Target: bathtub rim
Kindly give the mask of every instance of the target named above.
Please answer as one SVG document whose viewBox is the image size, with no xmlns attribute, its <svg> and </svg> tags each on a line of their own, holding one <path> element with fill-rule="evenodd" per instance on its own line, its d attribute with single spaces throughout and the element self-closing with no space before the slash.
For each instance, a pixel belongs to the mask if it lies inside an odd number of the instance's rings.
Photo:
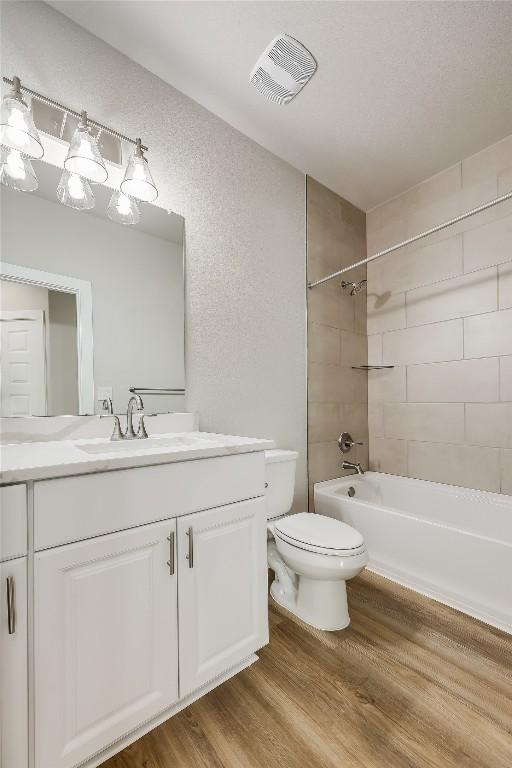
<svg viewBox="0 0 512 768">
<path fill-rule="evenodd" d="M 372 560 L 371 556 L 366 568 L 380 576 L 472 617 L 493 628 L 512 636 L 512 623 L 501 614 L 491 613 L 480 603 L 472 605 L 450 590 L 440 591 L 433 583 L 378 560 Z M 314 484 L 314 497 L 316 502 L 318 489 L 320 498 L 327 498 L 333 501 L 348 503 L 358 508 L 372 507 L 397 517 L 403 517 L 440 528 L 448 529 L 467 536 L 471 536 L 506 547 L 512 547 L 512 543 L 486 536 L 476 532 L 415 515 L 370 501 L 344 497 L 334 492 L 334 488 L 348 487 L 356 480 L 364 482 L 364 478 L 348 475 Z M 489 504 L 500 503 L 503 508 L 512 510 L 512 496 L 428 481 L 396 475 L 390 473 L 368 472 L 366 476 L 382 476 L 395 478 L 401 482 L 405 481 L 426 483 L 450 491 L 450 495 L 466 498 L 476 498 Z M 505 501 L 500 497 L 505 496 Z"/>
<path fill-rule="evenodd" d="M 390 473 L 387 473 L 370 470 L 361 475 L 346 475 L 331 479 L 314 483 L 314 494 L 318 489 L 322 491 L 331 488 L 339 484 L 350 486 L 354 481 L 359 482 L 364 481 L 365 478 L 381 477 L 392 478 L 406 484 L 419 483 L 445 490 L 453 496 L 466 497 L 471 497 L 482 503 L 490 503 L 512 509 L 512 495 L 491 491 L 470 488 L 468 487 L 428 480 Z M 361 501 L 361 503 L 374 503 L 369 501 Z M 384 507 L 387 509 L 393 509 L 389 507 Z"/>
</svg>

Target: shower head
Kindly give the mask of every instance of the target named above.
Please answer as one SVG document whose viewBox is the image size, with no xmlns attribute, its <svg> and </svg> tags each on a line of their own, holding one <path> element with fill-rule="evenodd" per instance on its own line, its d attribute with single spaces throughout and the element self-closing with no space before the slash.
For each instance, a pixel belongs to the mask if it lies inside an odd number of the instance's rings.
<svg viewBox="0 0 512 768">
<path fill-rule="evenodd" d="M 360 292 L 366 287 L 367 282 L 366 278 L 358 282 L 350 282 L 343 280 L 340 285 L 344 289 L 350 289 L 350 295 L 352 296 L 356 295 Z"/>
</svg>

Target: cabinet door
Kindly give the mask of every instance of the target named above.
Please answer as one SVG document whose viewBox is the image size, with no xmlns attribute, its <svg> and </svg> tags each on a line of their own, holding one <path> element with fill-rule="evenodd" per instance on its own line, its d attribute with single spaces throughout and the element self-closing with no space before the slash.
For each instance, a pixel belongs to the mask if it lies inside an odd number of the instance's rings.
<svg viewBox="0 0 512 768">
<path fill-rule="evenodd" d="M 35 727 L 36 768 L 69 768 L 77 765 L 174 703 L 178 697 L 177 579 L 173 565 L 173 551 L 176 522 L 171 520 L 38 553 L 35 558 L 35 670 L 36 680 Z"/>
<path fill-rule="evenodd" d="M 26 557 L 22 557 L 0 565 L 0 718 L 0 768 L 28 768 L 28 724 L 27 671 L 27 590 Z"/>
<path fill-rule="evenodd" d="M 262 497 L 178 518 L 179 603 L 180 671 L 180 697 L 185 696 L 247 657 L 268 642 L 266 536 L 265 502 Z"/>
</svg>

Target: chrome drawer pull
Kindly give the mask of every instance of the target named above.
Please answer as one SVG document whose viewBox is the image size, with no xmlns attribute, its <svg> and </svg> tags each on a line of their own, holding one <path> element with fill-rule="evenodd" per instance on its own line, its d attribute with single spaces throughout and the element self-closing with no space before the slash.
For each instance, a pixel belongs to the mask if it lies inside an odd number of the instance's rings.
<svg viewBox="0 0 512 768">
<path fill-rule="evenodd" d="M 171 532 L 167 539 L 169 542 L 169 559 L 167 563 L 169 570 L 170 575 L 174 575 L 175 571 L 175 533 Z"/>
<path fill-rule="evenodd" d="M 186 533 L 189 538 L 189 548 L 188 554 L 186 557 L 189 562 L 189 568 L 193 568 L 194 560 L 193 534 L 193 529 L 191 525 Z"/>
<path fill-rule="evenodd" d="M 6 581 L 7 597 L 8 634 L 11 635 L 15 634 L 16 624 L 15 591 L 15 585 L 13 576 L 8 576 Z"/>
</svg>

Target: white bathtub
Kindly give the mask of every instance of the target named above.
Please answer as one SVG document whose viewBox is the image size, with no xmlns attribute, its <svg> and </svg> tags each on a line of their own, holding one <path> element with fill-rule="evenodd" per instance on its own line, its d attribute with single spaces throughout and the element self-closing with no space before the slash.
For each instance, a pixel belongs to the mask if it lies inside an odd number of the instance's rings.
<svg viewBox="0 0 512 768">
<path fill-rule="evenodd" d="M 351 476 L 315 484 L 315 511 L 350 524 L 363 534 L 369 553 L 369 569 L 512 634 L 512 496 L 491 493 L 368 471 L 363 477 Z M 347 493 L 352 486 L 356 494 L 351 498 Z"/>
</svg>

